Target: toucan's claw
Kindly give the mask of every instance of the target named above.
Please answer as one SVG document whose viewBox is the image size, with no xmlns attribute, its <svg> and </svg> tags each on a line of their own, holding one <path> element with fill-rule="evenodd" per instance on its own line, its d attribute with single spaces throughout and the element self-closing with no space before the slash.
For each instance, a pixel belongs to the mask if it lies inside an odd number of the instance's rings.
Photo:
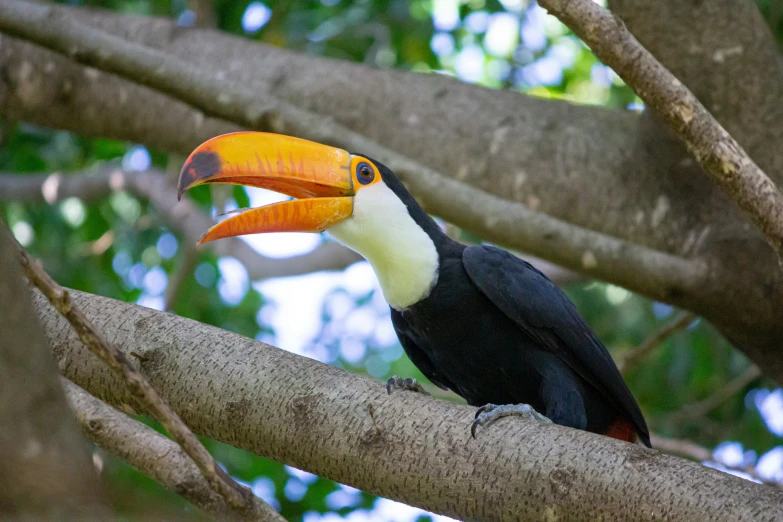
<svg viewBox="0 0 783 522">
<path fill-rule="evenodd" d="M 403 379 L 395 375 L 395 376 L 389 378 L 386 384 L 387 393 L 391 394 L 392 390 L 404 390 L 422 393 L 429 396 L 430 394 L 421 386 L 415 378 L 409 378 Z"/>
<path fill-rule="evenodd" d="M 552 421 L 547 417 L 539 413 L 528 404 L 500 405 L 496 405 L 491 403 L 480 407 L 476 412 L 475 419 L 471 425 L 471 435 L 475 440 L 476 436 L 476 428 L 506 416 L 519 416 L 534 420 L 551 423 Z"/>
</svg>

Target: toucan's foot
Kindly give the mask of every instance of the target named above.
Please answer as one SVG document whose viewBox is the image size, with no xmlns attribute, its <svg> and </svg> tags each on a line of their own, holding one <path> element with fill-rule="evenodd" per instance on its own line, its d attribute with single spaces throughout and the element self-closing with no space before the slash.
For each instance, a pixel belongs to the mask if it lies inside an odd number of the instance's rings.
<svg viewBox="0 0 783 522">
<path fill-rule="evenodd" d="M 430 394 L 418 383 L 416 379 L 410 378 L 403 379 L 397 376 L 390 377 L 386 384 L 387 393 L 391 394 L 392 390 L 404 390 L 422 393 L 429 396 Z"/>
<path fill-rule="evenodd" d="M 476 436 L 476 428 L 506 416 L 521 416 L 530 419 L 546 422 L 552 422 L 549 418 L 539 413 L 528 404 L 497 405 L 489 403 L 477 409 L 475 419 L 471 425 L 471 434 L 474 439 Z"/>
</svg>

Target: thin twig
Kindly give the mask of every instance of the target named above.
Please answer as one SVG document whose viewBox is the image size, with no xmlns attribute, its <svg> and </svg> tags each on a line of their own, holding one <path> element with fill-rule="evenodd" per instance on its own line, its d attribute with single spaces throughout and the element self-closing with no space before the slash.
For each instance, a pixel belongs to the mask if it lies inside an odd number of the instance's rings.
<svg viewBox="0 0 783 522">
<path fill-rule="evenodd" d="M 132 466 L 219 520 L 264 520 L 269 518 L 268 506 L 256 497 L 252 498 L 254 517 L 247 517 L 231 508 L 222 496 L 214 491 L 191 459 L 175 442 L 131 417 L 120 412 L 62 377 L 61 382 L 75 416 L 87 438 L 108 452 L 124 460 Z"/>
<path fill-rule="evenodd" d="M 701 462 L 710 462 L 718 464 L 726 469 L 716 468 L 720 471 L 728 470 L 741 472 L 762 483 L 768 485 L 783 489 L 783 483 L 776 481 L 767 479 L 760 476 L 753 465 L 743 467 L 727 465 L 714 459 L 713 451 L 687 440 L 665 438 L 652 434 L 651 441 L 654 448 L 659 451 L 672 455 Z"/>
<path fill-rule="evenodd" d="M 681 312 L 656 330 L 638 346 L 631 351 L 618 363 L 618 367 L 623 374 L 629 373 L 638 363 L 643 358 L 670 337 L 686 328 L 696 319 L 696 315 L 691 312 Z"/>
<path fill-rule="evenodd" d="M 676 422 L 686 419 L 690 419 L 702 417 L 722 404 L 727 400 L 732 397 L 762 375 L 760 368 L 758 366 L 752 365 L 741 374 L 737 376 L 719 389 L 713 394 L 703 400 L 686 405 L 669 417 L 669 421 Z"/>
<path fill-rule="evenodd" d="M 592 0 L 539 0 L 539 5 L 558 18 L 588 45 L 602 62 L 612 68 L 639 96 L 653 110 L 677 133 L 704 169 L 713 179 L 749 217 L 762 232 L 783 264 L 783 195 L 775 184 L 755 163 L 735 139 L 730 135 L 689 90 L 648 51 L 634 37 L 619 18 Z"/>
<path fill-rule="evenodd" d="M 21 264 L 30 282 L 42 292 L 50 302 L 69 322 L 85 346 L 123 379 L 132 394 L 154 418 L 160 422 L 171 436 L 194 461 L 212 487 L 222 495 L 233 508 L 251 517 L 254 504 L 252 492 L 238 484 L 221 468 L 180 418 L 157 393 L 142 374 L 136 369 L 119 349 L 103 337 L 85 315 L 73 304 L 69 293 L 52 279 L 34 259 L 17 243 Z M 282 520 L 270 506 L 268 520 Z"/>
<path fill-rule="evenodd" d="M 243 85 L 228 83 L 175 56 L 117 37 L 83 23 L 61 10 L 49 6 L 5 0 L 0 3 L 0 30 L 63 54 L 76 61 L 145 85 L 196 107 L 208 114 L 224 118 L 252 129 L 291 134 L 314 141 L 328 143 L 371 156 L 386 164 L 421 198 L 426 210 L 456 223 L 471 223 L 471 229 L 486 239 L 542 256 L 558 264 L 617 284 L 655 299 L 670 300 L 673 292 L 691 294 L 704 285 L 711 274 L 704 260 L 683 258 L 578 227 L 529 208 L 469 187 L 383 146 L 325 116 L 305 110 Z M 645 277 L 638 277 L 641 269 Z"/>
</svg>

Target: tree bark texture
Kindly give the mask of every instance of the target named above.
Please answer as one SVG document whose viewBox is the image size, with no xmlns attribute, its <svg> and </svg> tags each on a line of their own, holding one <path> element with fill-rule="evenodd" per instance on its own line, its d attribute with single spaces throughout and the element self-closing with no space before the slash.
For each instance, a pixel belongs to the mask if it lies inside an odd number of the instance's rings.
<svg viewBox="0 0 783 522">
<path fill-rule="evenodd" d="M 703 168 L 757 227 L 778 255 L 779 263 L 783 266 L 783 195 L 775 184 L 687 87 L 657 60 L 630 32 L 618 17 L 591 0 L 539 0 L 540 5 L 556 16 L 587 44 L 603 62 L 611 67 L 678 136 Z"/>
<path fill-rule="evenodd" d="M 554 425 L 507 418 L 481 430 L 474 441 L 468 431 L 475 409 L 407 392 L 387 394 L 383 384 L 225 331 L 176 316 L 88 294 L 73 291 L 74 302 L 124 352 L 136 351 L 143 359 L 139 366 L 153 385 L 195 431 L 227 443 L 373 493 L 461 519 L 499 521 L 573 519 L 651 520 L 664 518 L 686 520 L 773 520 L 783 517 L 783 493 L 646 448 Z M 113 375 L 88 354 L 62 317 L 39 294 L 34 300 L 61 369 L 70 380 L 111 404 L 129 406 L 133 401 Z"/>
<path fill-rule="evenodd" d="M 88 448 L 68 407 L 59 382 L 55 363 L 30 298 L 30 292 L 25 284 L 13 240 L 4 224 L 0 223 L 0 520 L 105 520 L 111 517 Z"/>
<path fill-rule="evenodd" d="M 783 358 L 777 348 L 783 338 L 783 318 L 779 304 L 783 296 L 783 285 L 774 255 L 753 228 L 701 171 L 685 176 L 679 169 L 695 169 L 695 160 L 652 117 L 533 98 L 471 86 L 441 76 L 372 70 L 360 65 L 299 55 L 209 31 L 178 27 L 168 21 L 82 10 L 67 11 L 93 26 L 173 54 L 234 85 L 244 85 L 325 116 L 423 164 L 487 193 L 465 191 L 462 208 L 451 210 L 461 227 L 483 233 L 487 238 L 510 246 L 511 233 L 534 254 L 631 288 L 653 298 L 688 308 L 707 318 L 772 377 L 783 380 Z M 87 67 L 78 66 L 50 52 L 4 36 L 0 38 L 0 105 L 5 116 L 89 134 L 127 139 L 186 154 L 207 138 L 239 127 L 212 118 L 170 98 Z M 684 18 L 663 18 L 667 11 L 642 1 L 639 9 L 653 17 L 653 26 L 697 23 L 700 39 L 717 42 L 713 28 L 743 15 L 744 19 L 731 39 L 750 39 L 759 50 L 770 42 L 771 34 L 758 15 L 748 15 L 746 2 L 725 2 L 725 10 L 705 8 L 712 26 Z M 777 183 L 783 176 L 779 148 L 767 138 L 783 128 L 779 108 L 768 107 L 763 126 L 735 126 L 721 110 L 715 114 Z M 703 77 L 764 78 L 774 84 L 783 66 L 769 51 L 754 53 L 752 60 L 734 60 L 730 53 L 719 60 L 699 62 Z M 671 270 L 643 261 L 654 256 L 625 254 L 643 245 L 675 256 L 661 259 Z M 434 199 L 443 185 L 411 184 L 415 196 Z M 613 245 L 597 253 L 625 263 L 595 267 L 595 245 Z M 576 227 L 548 227 L 532 208 Z M 678 72 L 675 61 L 688 53 L 672 52 L 659 56 L 663 63 Z M 578 231 L 605 233 L 599 239 L 623 239 L 614 243 L 598 242 Z M 743 109 L 743 94 L 731 99 L 731 115 Z M 686 28 L 679 46 L 693 46 Z M 713 110 L 716 98 L 706 103 Z M 486 200 L 480 209 L 474 203 Z"/>
<path fill-rule="evenodd" d="M 85 436 L 106 451 L 122 459 L 141 472 L 149 476 L 173 492 L 180 495 L 218 520 L 245 521 L 270 520 L 267 506 L 256 501 L 254 509 L 244 515 L 231 507 L 222 496 L 213 490 L 191 458 L 172 440 L 94 397 L 66 379 L 61 379 L 66 395 Z"/>
</svg>

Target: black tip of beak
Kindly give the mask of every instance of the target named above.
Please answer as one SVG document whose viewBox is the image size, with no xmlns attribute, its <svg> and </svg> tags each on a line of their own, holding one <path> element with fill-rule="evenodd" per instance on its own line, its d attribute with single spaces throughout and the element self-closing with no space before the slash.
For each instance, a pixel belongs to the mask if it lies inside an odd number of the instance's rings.
<svg viewBox="0 0 783 522">
<path fill-rule="evenodd" d="M 183 193 L 192 186 L 200 182 L 203 182 L 216 175 L 221 172 L 221 160 L 218 154 L 213 152 L 203 151 L 195 154 L 188 158 L 181 171 L 178 182 L 178 201 L 180 201 Z"/>
</svg>

